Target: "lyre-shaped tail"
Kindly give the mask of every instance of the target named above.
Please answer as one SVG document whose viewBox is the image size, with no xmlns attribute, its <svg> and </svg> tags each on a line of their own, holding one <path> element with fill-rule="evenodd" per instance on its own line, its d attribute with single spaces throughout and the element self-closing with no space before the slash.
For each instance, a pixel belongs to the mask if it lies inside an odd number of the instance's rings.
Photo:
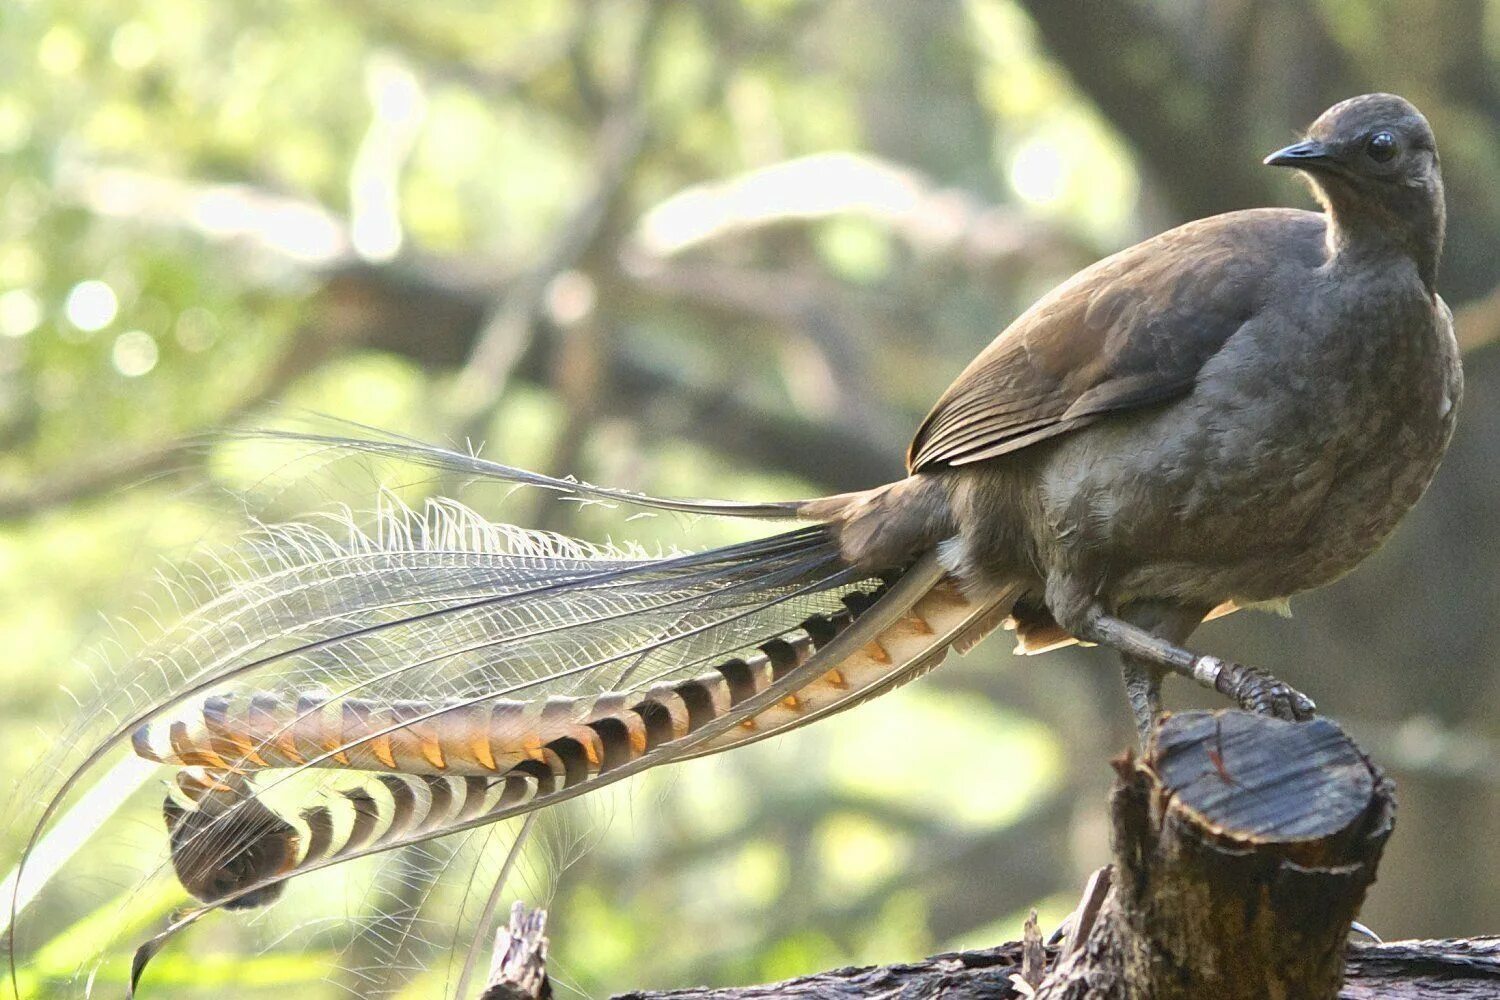
<svg viewBox="0 0 1500 1000">
<path fill-rule="evenodd" d="M 545 808 L 651 767 L 752 742 L 839 711 L 919 674 L 1005 617 L 1008 596 L 976 604 L 949 583 L 931 553 L 881 577 L 847 562 L 836 529 L 817 523 L 709 551 L 653 556 L 495 524 L 459 504 L 438 500 L 412 511 L 383 494 L 371 522 L 346 511 L 321 520 L 258 527 L 210 570 L 153 642 L 103 680 L 98 711 L 83 713 L 46 768 L 27 853 L 108 762 L 124 751 L 177 769 L 163 805 L 166 857 L 141 856 L 141 888 L 168 871 L 199 903 L 139 950 L 131 979 L 174 933 L 211 910 L 271 904 L 291 877 Z M 585 487 L 394 439 L 356 443 L 310 438 L 310 444 L 408 460 L 460 474 L 661 509 L 709 515 L 794 516 L 801 505 L 666 501 Z M 99 842 L 141 830 L 124 819 L 98 824 Z"/>
<path fill-rule="evenodd" d="M 133 736 L 137 754 L 188 769 L 166 803 L 175 866 L 184 885 L 203 901 L 250 905 L 271 898 L 270 888 L 291 875 L 359 853 L 525 812 L 653 764 L 716 752 L 799 726 L 873 696 L 936 665 L 951 647 L 993 624 L 1000 599 L 981 605 L 966 598 L 928 559 L 905 573 L 896 584 L 846 593 L 837 611 L 815 614 L 743 655 L 724 658 L 690 677 L 635 690 L 538 701 L 471 699 L 445 702 L 337 700 L 324 690 L 284 697 L 263 691 L 242 698 L 211 696 L 174 716 L 143 726 Z M 308 767 L 378 772 L 378 798 L 361 786 L 342 791 L 337 798 L 353 819 L 336 825 L 326 804 L 280 820 L 255 799 L 255 778 L 263 772 Z M 228 846 L 214 854 L 196 846 L 205 841 Z"/>
</svg>

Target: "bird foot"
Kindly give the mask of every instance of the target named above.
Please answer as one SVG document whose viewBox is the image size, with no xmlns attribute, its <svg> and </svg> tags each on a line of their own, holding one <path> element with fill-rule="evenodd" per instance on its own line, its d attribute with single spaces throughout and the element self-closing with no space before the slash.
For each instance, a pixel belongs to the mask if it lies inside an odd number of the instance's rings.
<svg viewBox="0 0 1500 1000">
<path fill-rule="evenodd" d="M 1205 655 L 1198 657 L 1193 667 L 1193 674 L 1196 679 L 1230 698 L 1244 710 L 1290 721 L 1305 721 L 1313 717 L 1317 706 L 1311 699 L 1259 669 Z"/>
</svg>

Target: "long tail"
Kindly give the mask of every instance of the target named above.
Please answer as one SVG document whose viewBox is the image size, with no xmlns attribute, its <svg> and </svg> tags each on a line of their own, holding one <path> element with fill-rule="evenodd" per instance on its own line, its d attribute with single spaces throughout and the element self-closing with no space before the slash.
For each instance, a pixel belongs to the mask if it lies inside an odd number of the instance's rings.
<svg viewBox="0 0 1500 1000">
<path fill-rule="evenodd" d="M 712 551 L 652 558 L 491 523 L 463 507 L 439 500 L 416 512 L 385 500 L 371 532 L 345 517 L 335 531 L 306 524 L 258 529 L 209 596 L 149 647 L 118 691 L 137 695 L 95 722 L 87 754 L 64 775 L 40 814 L 32 844 L 70 793 L 120 748 L 179 770 L 163 805 L 169 870 L 198 902 L 139 949 L 129 978 L 132 991 L 148 961 L 174 934 L 213 910 L 270 904 L 292 876 L 533 812 L 659 764 L 718 751 L 780 733 L 851 706 L 932 668 L 953 646 L 961 649 L 1005 616 L 1013 594 L 973 603 L 947 581 L 933 554 L 880 577 L 849 565 L 835 532 L 818 523 Z M 660 500 L 548 479 L 455 453 L 389 439 L 355 442 L 330 438 L 312 444 L 401 456 L 436 468 L 644 506 L 711 514 L 787 516 L 794 507 Z"/>
</svg>

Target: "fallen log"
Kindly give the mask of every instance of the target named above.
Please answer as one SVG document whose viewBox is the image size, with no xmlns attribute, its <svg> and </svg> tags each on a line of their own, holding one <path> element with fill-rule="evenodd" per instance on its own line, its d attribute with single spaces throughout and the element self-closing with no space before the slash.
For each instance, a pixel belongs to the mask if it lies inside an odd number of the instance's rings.
<svg viewBox="0 0 1500 1000">
<path fill-rule="evenodd" d="M 880 967 L 840 969 L 779 983 L 731 988 L 633 992 L 616 996 L 616 1000 L 806 1000 L 866 1000 L 870 998 L 916 1000 L 941 997 L 948 1000 L 1024 1000 L 1026 993 L 1015 983 L 1022 970 L 1023 944 L 1015 942 L 992 948 L 933 956 L 920 962 Z M 1346 981 L 1338 1000 L 1491 1000 L 1500 994 L 1500 937 L 1353 944 L 1347 953 Z M 1049 958 L 1056 959 L 1057 949 L 1050 949 Z"/>
</svg>

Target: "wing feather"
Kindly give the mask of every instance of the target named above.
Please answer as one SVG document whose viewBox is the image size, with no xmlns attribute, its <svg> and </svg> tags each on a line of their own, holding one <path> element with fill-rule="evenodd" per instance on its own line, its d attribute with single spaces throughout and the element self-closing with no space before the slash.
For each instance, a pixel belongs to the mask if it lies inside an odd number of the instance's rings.
<svg viewBox="0 0 1500 1000">
<path fill-rule="evenodd" d="M 1268 278 L 1287 261 L 1303 265 L 1321 258 L 1325 223 L 1321 214 L 1267 208 L 1226 214 L 1186 225 L 1135 246 L 1086 269 L 1042 299 L 1007 328 L 952 384 L 923 422 L 908 451 L 908 470 L 914 473 L 997 458 L 1120 413 L 1169 402 L 1191 392 L 1201 369 L 1257 310 Z"/>
</svg>

